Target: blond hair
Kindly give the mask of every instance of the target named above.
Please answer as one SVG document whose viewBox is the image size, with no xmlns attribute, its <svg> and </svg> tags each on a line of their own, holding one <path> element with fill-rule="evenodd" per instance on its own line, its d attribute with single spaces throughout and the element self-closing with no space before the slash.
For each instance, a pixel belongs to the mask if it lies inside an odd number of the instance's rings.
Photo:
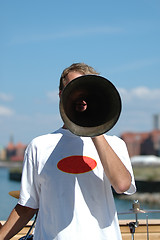
<svg viewBox="0 0 160 240">
<path fill-rule="evenodd" d="M 100 75 L 99 74 L 95 69 L 88 65 L 84 63 L 75 63 L 65 69 L 64 70 L 61 75 L 60 79 L 59 90 L 63 90 L 65 84 L 64 84 L 66 79 L 65 79 L 69 72 L 73 71 L 78 72 L 84 75 L 92 74 L 96 75 Z"/>
</svg>

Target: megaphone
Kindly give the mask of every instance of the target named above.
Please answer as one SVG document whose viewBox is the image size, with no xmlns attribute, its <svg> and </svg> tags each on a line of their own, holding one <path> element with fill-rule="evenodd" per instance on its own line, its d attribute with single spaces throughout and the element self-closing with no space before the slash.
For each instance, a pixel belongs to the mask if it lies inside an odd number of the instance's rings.
<svg viewBox="0 0 160 240">
<path fill-rule="evenodd" d="M 101 76 L 95 75 L 84 75 L 70 81 L 63 90 L 60 99 L 60 113 L 63 121 L 65 125 L 70 131 L 76 135 L 81 136 L 92 137 L 100 135 L 108 131 L 115 125 L 119 118 L 121 111 L 121 99 L 119 93 L 113 84 L 107 79 Z"/>
</svg>

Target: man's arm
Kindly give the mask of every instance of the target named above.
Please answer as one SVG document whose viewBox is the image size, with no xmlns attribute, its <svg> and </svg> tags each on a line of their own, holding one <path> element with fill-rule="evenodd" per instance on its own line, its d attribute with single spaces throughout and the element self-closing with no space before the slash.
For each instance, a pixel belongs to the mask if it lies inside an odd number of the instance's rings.
<svg viewBox="0 0 160 240">
<path fill-rule="evenodd" d="M 0 228 L 0 240 L 8 240 L 10 239 L 20 231 L 28 222 L 34 215 L 37 211 L 38 210 L 22 206 L 18 204 L 17 204 L 13 210 L 12 211 L 8 219 L 4 225 Z"/>
<path fill-rule="evenodd" d="M 110 146 L 103 135 L 99 135 L 101 136 L 93 137 L 92 140 L 96 148 L 101 161 L 106 175 L 110 181 L 110 182 L 114 189 L 117 193 L 122 193 L 128 190 L 131 184 L 131 176 L 129 172 L 126 168 L 122 162 Z"/>
</svg>

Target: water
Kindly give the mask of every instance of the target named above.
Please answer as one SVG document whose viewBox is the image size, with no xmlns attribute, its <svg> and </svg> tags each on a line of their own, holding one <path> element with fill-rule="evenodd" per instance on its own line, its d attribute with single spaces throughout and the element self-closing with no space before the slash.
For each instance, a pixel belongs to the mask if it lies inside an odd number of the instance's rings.
<svg viewBox="0 0 160 240">
<path fill-rule="evenodd" d="M 9 173 L 7 168 L 0 168 L 0 220 L 7 220 L 8 217 L 12 209 L 13 209 L 17 202 L 17 199 L 14 198 L 9 195 L 8 192 L 18 190 L 20 189 L 20 182 L 13 181 L 9 180 Z M 132 208 L 132 201 L 128 200 L 124 200 L 116 198 L 115 197 L 115 202 L 117 209 L 118 212 L 128 212 L 128 210 Z M 158 206 L 154 205 L 144 204 L 141 203 L 141 207 L 144 209 L 159 209 L 160 211 L 160 205 Z M 123 215 L 118 215 L 119 219 L 135 219 L 135 215 L 133 214 L 127 214 Z M 149 213 L 147 214 L 149 219 L 159 219 L 160 217 L 160 213 Z M 138 214 L 138 219 L 146 219 L 146 214 Z"/>
<path fill-rule="evenodd" d="M 12 181 L 9 180 L 9 172 L 7 168 L 0 168 L 0 220 L 6 220 L 8 217 L 12 209 L 13 209 L 17 202 L 17 199 L 14 198 L 9 195 L 8 192 L 18 190 L 20 189 L 20 182 Z"/>
</svg>

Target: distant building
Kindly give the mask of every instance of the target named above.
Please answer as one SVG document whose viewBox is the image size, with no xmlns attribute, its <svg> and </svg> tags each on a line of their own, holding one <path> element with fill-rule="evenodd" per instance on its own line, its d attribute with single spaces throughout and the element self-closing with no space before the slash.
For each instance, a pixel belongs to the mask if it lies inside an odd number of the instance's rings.
<svg viewBox="0 0 160 240">
<path fill-rule="evenodd" d="M 131 132 L 126 132 L 121 135 L 121 137 L 125 142 L 127 146 L 130 157 L 138 155 L 151 155 L 160 156 L 160 130 L 154 130 L 150 132 L 139 133 Z"/>
<path fill-rule="evenodd" d="M 0 147 L 0 160 L 2 161 L 6 160 L 6 151 L 1 145 Z"/>
<path fill-rule="evenodd" d="M 153 117 L 153 129 L 158 130 L 160 130 L 160 114 L 155 114 Z"/>
<path fill-rule="evenodd" d="M 6 148 L 6 158 L 11 161 L 23 161 L 25 149 L 26 149 L 26 145 L 25 145 L 21 143 L 13 144 L 13 143 L 11 140 L 8 144 L 8 146 Z"/>
</svg>

